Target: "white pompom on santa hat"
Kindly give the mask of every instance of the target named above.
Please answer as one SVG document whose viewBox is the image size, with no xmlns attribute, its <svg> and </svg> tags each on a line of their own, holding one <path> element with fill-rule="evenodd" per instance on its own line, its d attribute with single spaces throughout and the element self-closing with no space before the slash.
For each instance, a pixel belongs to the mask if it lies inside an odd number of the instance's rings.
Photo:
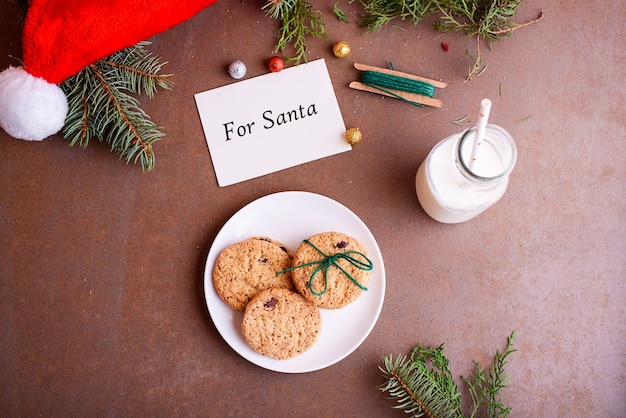
<svg viewBox="0 0 626 418">
<path fill-rule="evenodd" d="M 58 85 L 87 66 L 124 48 L 131 46 L 190 18 L 217 0 L 112 0 L 108 1 L 96 0 L 32 0 L 28 8 L 22 34 L 23 54 L 23 67 L 9 67 L 0 73 L 0 126 L 11 136 L 19 139 L 40 141 L 58 132 L 63 128 L 68 109 L 67 99 Z"/>
<path fill-rule="evenodd" d="M 0 74 L 0 125 L 7 133 L 15 138 L 27 140 L 41 140 L 60 131 L 64 125 L 64 121 L 68 111 L 68 104 L 63 91 L 55 84 L 48 83 L 44 79 L 32 76 L 22 67 L 9 67 Z"/>
</svg>

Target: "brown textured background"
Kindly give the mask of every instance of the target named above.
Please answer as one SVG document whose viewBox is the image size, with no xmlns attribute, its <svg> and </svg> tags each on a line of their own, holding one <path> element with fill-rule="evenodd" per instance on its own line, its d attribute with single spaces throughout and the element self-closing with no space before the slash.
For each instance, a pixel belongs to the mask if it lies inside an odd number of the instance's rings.
<svg viewBox="0 0 626 418">
<path fill-rule="evenodd" d="M 471 374 L 474 359 L 488 366 L 496 349 L 503 350 L 509 333 L 516 331 L 515 349 L 505 370 L 512 375 L 503 401 L 513 409 L 512 417 L 626 417 L 626 251 L 625 138 L 626 100 L 625 9 L 621 0 L 584 2 L 533 0 L 523 1 L 515 20 L 520 23 L 535 18 L 543 8 L 544 19 L 483 50 L 487 71 L 475 80 L 464 82 L 468 63 L 465 50 L 474 51 L 474 42 L 459 33 L 440 34 L 428 23 L 396 22 L 370 34 L 354 23 L 361 10 L 357 3 L 339 2 L 352 23 L 337 22 L 332 13 L 333 1 L 314 2 L 328 23 L 329 39 L 310 41 L 309 60 L 325 57 L 346 126 L 361 128 L 365 138 L 353 151 L 224 188 L 218 188 L 192 94 L 231 83 L 225 68 L 235 58 L 248 64 L 248 77 L 264 74 L 276 41 L 277 23 L 260 12 L 261 2 L 221 0 L 192 19 L 152 38 L 151 50 L 170 62 L 165 70 L 175 74 L 175 87 L 141 103 L 168 136 L 156 146 L 156 168 L 148 173 L 119 159 L 94 140 L 87 149 L 71 148 L 59 135 L 41 143 L 18 141 L 0 131 L 0 416 L 19 416 L 230 416 L 234 417 L 403 416 L 378 390 L 380 357 L 392 353 L 408 353 L 415 344 L 444 345 L 455 376 Z M 305 374 L 288 375 L 264 370 L 241 358 L 224 342 L 208 316 L 201 282 L 207 253 L 220 227 L 242 206 L 263 195 L 286 190 L 303 190 L 326 195 L 349 207 L 369 226 L 380 246 L 386 264 L 387 292 L 380 319 L 367 340 L 349 357 L 327 369 Z M 496 206 L 472 221 L 457 225 L 439 225 L 422 211 L 415 196 L 414 177 L 418 166 L 435 142 L 461 129 L 450 122 L 468 114 L 472 119 L 483 96 L 494 100 L 490 121 L 506 128 L 518 142 L 519 158 L 506 195 Z M 448 81 L 449 87 L 436 93 L 446 107 L 418 109 L 396 100 L 350 90 L 346 85 L 359 76 L 351 64 L 356 61 L 384 67 L 390 60 L 398 70 Z M 18 64 L 21 52 L 16 10 L 9 0 L 0 3 L 0 68 Z M 331 48 L 337 40 L 349 40 L 353 53 L 346 59 L 336 59 Z M 439 46 L 443 40 L 452 46 L 447 53 Z"/>
</svg>

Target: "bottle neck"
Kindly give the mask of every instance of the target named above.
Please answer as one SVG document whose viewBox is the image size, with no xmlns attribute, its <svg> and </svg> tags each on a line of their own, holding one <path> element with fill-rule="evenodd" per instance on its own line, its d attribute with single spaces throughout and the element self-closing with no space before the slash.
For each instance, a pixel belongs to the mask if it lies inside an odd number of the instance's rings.
<svg viewBox="0 0 626 418">
<path fill-rule="evenodd" d="M 462 175 L 473 183 L 487 186 L 498 184 L 508 179 L 510 173 L 516 164 L 517 152 L 515 144 L 509 133 L 499 126 L 488 124 L 485 129 L 485 135 L 480 145 L 476 160 L 471 167 L 470 161 L 476 134 L 476 127 L 468 128 L 458 139 L 455 148 L 455 162 Z"/>
</svg>

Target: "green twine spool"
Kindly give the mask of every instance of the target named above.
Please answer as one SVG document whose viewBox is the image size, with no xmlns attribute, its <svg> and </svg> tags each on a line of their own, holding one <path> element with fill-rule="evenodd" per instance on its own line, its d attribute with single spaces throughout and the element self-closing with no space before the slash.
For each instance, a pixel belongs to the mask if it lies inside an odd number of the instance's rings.
<svg viewBox="0 0 626 418">
<path fill-rule="evenodd" d="M 364 84 L 377 89 L 419 107 L 423 107 L 423 105 L 406 99 L 397 94 L 390 91 L 388 89 L 413 93 L 425 96 L 432 98 L 434 96 L 435 88 L 432 84 L 425 82 L 402 77 L 392 74 L 388 74 L 370 70 L 368 70 L 363 73 L 362 82 Z"/>
</svg>

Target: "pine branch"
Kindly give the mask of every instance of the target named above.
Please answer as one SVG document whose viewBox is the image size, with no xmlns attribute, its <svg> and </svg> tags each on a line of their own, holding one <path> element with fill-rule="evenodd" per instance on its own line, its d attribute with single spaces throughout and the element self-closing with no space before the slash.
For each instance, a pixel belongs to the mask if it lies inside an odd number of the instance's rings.
<svg viewBox="0 0 626 418">
<path fill-rule="evenodd" d="M 390 399 L 394 399 L 398 402 L 393 408 L 402 410 L 413 417 L 464 417 L 461 407 L 461 395 L 449 369 L 449 362 L 444 354 L 443 345 L 436 348 L 428 348 L 417 344 L 409 357 L 399 355 L 395 359 L 391 356 L 383 357 L 380 369 L 386 382 L 378 387 L 380 391 L 389 393 Z M 501 391 L 509 377 L 504 371 L 508 356 L 513 352 L 512 345 L 514 337 L 514 331 L 508 339 L 507 347 L 504 353 L 496 352 L 493 365 L 490 369 L 486 370 L 475 360 L 476 370 L 470 379 L 460 378 L 467 385 L 473 406 L 472 418 L 483 409 L 488 418 L 505 417 L 512 411 L 503 405 Z"/>
<path fill-rule="evenodd" d="M 426 348 L 419 346 L 415 347 L 411 355 L 411 361 L 424 368 L 424 372 L 428 374 L 432 380 L 436 382 L 438 387 L 444 392 L 449 401 L 451 407 L 460 415 L 461 401 L 461 397 L 456 384 L 453 379 L 449 366 L 449 362 L 444 353 L 443 345 L 434 349 Z M 430 363 L 430 369 L 426 366 Z"/>
<path fill-rule="evenodd" d="M 63 131 L 65 138 L 70 140 L 70 145 L 87 146 L 91 138 L 96 137 L 110 145 L 113 152 L 128 162 L 141 163 L 143 169 L 147 171 L 153 169 L 155 159 L 152 145 L 164 136 L 160 129 L 141 108 L 138 99 L 131 95 L 143 93 L 152 98 L 158 87 L 170 89 L 172 84 L 170 79 L 171 75 L 159 75 L 163 65 L 159 58 L 147 52 L 144 47 L 148 42 L 142 42 L 134 46 L 120 51 L 83 69 L 81 72 L 65 81 L 61 86 L 68 98 L 69 110 Z"/>
<path fill-rule="evenodd" d="M 361 17 L 358 25 L 372 32 L 380 28 L 393 20 L 398 19 L 405 21 L 407 20 L 414 25 L 416 25 L 433 10 L 432 0 L 360 0 L 365 12 Z"/>
<path fill-rule="evenodd" d="M 460 396 L 447 368 L 447 361 L 443 355 L 443 346 L 434 350 L 417 347 L 409 358 L 399 355 L 395 360 L 390 356 L 383 359 L 383 365 L 380 369 L 387 381 L 384 385 L 380 386 L 379 390 L 389 393 L 391 397 L 396 399 L 398 403 L 394 408 L 403 410 L 415 418 L 420 416 L 443 418 L 462 417 L 460 406 Z M 431 362 L 432 369 L 427 365 Z"/>
<path fill-rule="evenodd" d="M 299 0 L 269 0 L 261 9 L 266 10 L 266 15 L 275 19 L 282 19 L 290 11 Z"/>
<path fill-rule="evenodd" d="M 137 44 L 132 48 L 128 48 L 118 52 L 99 62 L 104 67 L 109 66 L 117 69 L 120 78 L 129 84 L 126 90 L 136 93 L 142 92 L 152 99 L 158 87 L 170 90 L 173 84 L 171 80 L 171 74 L 158 74 L 168 62 L 161 63 L 159 57 L 148 52 L 144 47 L 151 43 L 143 41 Z"/>
<path fill-rule="evenodd" d="M 469 379 L 462 376 L 460 377 L 468 386 L 469 392 L 474 406 L 471 417 L 474 417 L 479 410 L 484 407 L 488 418 L 505 417 L 511 412 L 511 408 L 503 406 L 502 399 L 501 390 L 507 387 L 505 383 L 510 376 L 504 374 L 504 368 L 508 361 L 508 356 L 515 351 L 512 346 L 515 336 L 514 332 L 507 338 L 507 346 L 503 354 L 497 351 L 494 357 L 494 363 L 490 369 L 485 370 L 478 361 L 474 361 L 476 367 L 474 373 Z"/>
<path fill-rule="evenodd" d="M 517 12 L 520 0 L 360 0 L 365 10 L 365 14 L 361 16 L 360 26 L 365 27 L 372 32 L 395 19 L 408 20 L 415 25 L 429 14 L 435 14 L 439 16 L 435 24 L 435 29 L 442 32 L 459 31 L 463 32 L 470 37 L 476 37 L 477 45 L 475 54 L 466 53 L 473 61 L 469 69 L 467 80 L 479 75 L 486 69 L 480 50 L 481 39 L 488 40 L 490 50 L 493 42 L 512 35 L 515 30 L 537 22 L 543 17 L 543 10 L 537 18 L 523 24 L 518 24 L 511 21 Z"/>
<path fill-rule="evenodd" d="M 471 1 L 447 0 L 436 0 L 435 5 L 441 16 L 436 25 L 437 29 L 444 32 L 451 31 L 461 31 L 470 36 L 480 36 L 491 41 L 504 38 L 511 35 L 513 29 L 519 25 L 511 21 L 517 12 L 520 0 L 475 0 Z"/>
<path fill-rule="evenodd" d="M 268 16 L 281 20 L 281 26 L 278 35 L 278 41 L 275 50 L 285 53 L 288 45 L 292 45 L 295 50 L 295 56 L 287 56 L 287 61 L 291 61 L 296 63 L 307 62 L 306 54 L 307 50 L 307 39 L 309 36 L 317 38 L 323 38 L 327 37 L 327 33 L 325 23 L 319 11 L 315 11 L 310 3 L 306 0 L 277 0 L 268 2 L 265 7 L 269 7 L 267 12 Z"/>
<path fill-rule="evenodd" d="M 466 81 L 471 80 L 474 76 L 478 77 L 485 71 L 487 67 L 483 65 L 483 57 L 480 50 L 481 39 L 479 35 L 476 35 L 476 55 L 471 54 L 467 49 L 466 54 L 471 60 L 473 65 L 469 66 L 468 74 L 466 77 Z"/>
<path fill-rule="evenodd" d="M 333 7 L 333 13 L 337 18 L 340 21 L 345 23 L 349 23 L 349 20 L 346 14 L 338 5 L 338 1 L 336 1 Z"/>
</svg>

